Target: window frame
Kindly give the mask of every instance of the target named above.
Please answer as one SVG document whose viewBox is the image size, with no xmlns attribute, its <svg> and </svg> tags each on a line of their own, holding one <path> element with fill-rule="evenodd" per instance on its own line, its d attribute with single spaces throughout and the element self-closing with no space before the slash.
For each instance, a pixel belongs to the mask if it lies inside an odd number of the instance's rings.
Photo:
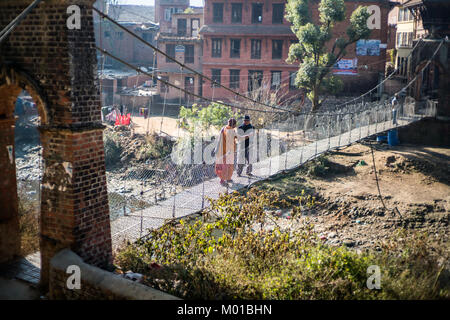
<svg viewBox="0 0 450 320">
<path fill-rule="evenodd" d="M 262 70 L 248 70 L 248 91 L 251 92 L 252 92 L 261 88 L 263 84 L 264 75 L 264 71 Z M 251 77 L 256 74 L 260 76 L 260 81 L 261 82 L 258 87 L 259 88 L 253 88 L 253 83 L 252 85 Z M 255 80 L 259 80 L 259 79 L 255 79 Z"/>
<path fill-rule="evenodd" d="M 211 69 L 211 79 L 219 84 L 221 84 L 221 73 L 222 69 L 218 69 L 214 68 L 215 69 Z M 219 87 L 221 86 L 214 84 L 211 80 L 211 87 Z M 218 74 L 215 74 L 215 72 L 218 72 Z"/>
<path fill-rule="evenodd" d="M 299 88 L 295 86 L 295 80 L 297 72 L 298 71 L 290 71 L 289 74 L 289 90 L 295 90 Z"/>
<path fill-rule="evenodd" d="M 283 44 L 284 40 L 274 39 L 272 39 L 272 60 L 281 60 L 283 56 Z M 279 57 L 275 57 L 275 43 L 276 43 L 280 44 L 279 55 Z"/>
<path fill-rule="evenodd" d="M 230 88 L 239 89 L 240 87 L 240 69 L 229 69 L 230 75 L 229 82 L 229 86 Z M 237 78 L 237 82 L 236 80 Z"/>
<path fill-rule="evenodd" d="M 281 86 L 282 75 L 282 71 L 280 70 L 271 70 L 271 80 L 270 89 L 272 90 L 276 90 L 280 88 Z M 273 82 L 274 78 L 274 74 L 279 74 L 279 83 L 278 85 L 274 85 Z"/>
<path fill-rule="evenodd" d="M 221 58 L 222 56 L 222 45 L 223 39 L 221 38 L 212 38 L 211 41 L 211 57 L 216 58 Z M 216 43 L 220 44 L 218 49 L 214 50 L 214 43 Z"/>
<path fill-rule="evenodd" d="M 166 46 L 166 54 L 174 59 L 175 59 L 175 49 L 176 45 L 175 44 L 167 43 Z M 168 63 L 176 63 L 170 59 L 167 56 L 165 62 Z M 172 46 L 173 48 L 173 55 L 170 54 L 170 53 L 172 50 L 169 50 L 169 47 Z"/>
<path fill-rule="evenodd" d="M 191 44 L 189 45 L 183 45 L 185 46 L 184 63 L 195 63 L 195 46 Z M 193 54 L 188 56 L 188 47 L 190 52 L 191 51 L 192 53 Z M 192 59 L 187 59 L 187 57 L 189 57 Z"/>
<path fill-rule="evenodd" d="M 185 18 L 181 18 L 177 19 L 177 36 L 186 36 L 187 34 L 187 29 L 188 31 L 187 24 L 187 19 Z M 179 32 L 182 31 L 180 27 L 180 21 L 184 21 L 184 30 L 183 30 L 184 32 L 183 33 Z"/>
<path fill-rule="evenodd" d="M 231 23 L 242 23 L 242 7 L 243 9 L 242 3 L 231 3 Z M 241 9 L 237 12 L 239 12 L 239 18 L 238 20 L 234 20 L 234 16 L 235 10 L 233 10 L 237 7 L 238 7 Z"/>
<path fill-rule="evenodd" d="M 240 58 L 240 57 L 241 39 L 237 38 L 230 38 L 230 58 Z M 235 44 L 238 43 L 239 45 L 239 47 L 237 53 L 236 52 L 236 48 L 234 48 L 233 44 Z"/>
<path fill-rule="evenodd" d="M 261 54 L 262 40 L 260 39 L 251 39 L 251 59 L 261 59 Z M 254 44 L 256 43 L 259 43 L 259 52 L 253 49 L 256 49 Z M 254 54 L 256 53 L 259 53 L 259 55 Z"/>
<path fill-rule="evenodd" d="M 283 24 L 284 20 L 285 4 L 283 3 L 273 3 L 272 6 L 272 24 Z M 275 21 L 275 7 L 282 8 L 281 13 L 281 17 L 279 17 L 280 21 Z"/>
<path fill-rule="evenodd" d="M 251 21 L 252 24 L 258 24 L 262 23 L 263 19 L 263 3 L 252 3 Z M 255 14 L 255 8 L 257 8 L 259 7 L 261 11 L 260 13 L 261 14 L 256 17 Z M 260 17 L 261 17 L 261 19 L 260 21 L 255 18 Z"/>
<path fill-rule="evenodd" d="M 212 14 L 213 23 L 223 23 L 223 15 L 224 3 L 213 3 L 213 16 Z M 218 8 L 221 7 L 220 14 L 220 18 L 219 20 L 217 15 L 216 17 L 216 13 L 218 13 L 218 10 L 215 9 Z"/>
</svg>

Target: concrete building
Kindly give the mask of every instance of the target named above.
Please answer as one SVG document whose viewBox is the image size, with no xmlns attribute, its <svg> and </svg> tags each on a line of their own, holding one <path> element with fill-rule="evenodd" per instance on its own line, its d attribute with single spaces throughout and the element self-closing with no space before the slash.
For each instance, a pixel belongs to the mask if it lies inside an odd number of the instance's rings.
<svg viewBox="0 0 450 320">
<path fill-rule="evenodd" d="M 162 29 L 157 36 L 158 47 L 167 54 L 197 71 L 202 73 L 202 56 L 203 54 L 202 41 L 199 34 L 200 29 L 203 24 L 203 10 L 197 8 L 188 13 L 173 13 L 171 16 L 171 25 L 164 28 L 165 32 Z M 157 55 L 158 66 L 157 73 L 159 77 L 169 82 L 196 94 L 202 95 L 202 87 L 200 77 L 191 71 L 185 69 L 181 69 L 179 65 L 161 54 Z M 183 93 L 179 90 L 167 86 L 158 81 L 158 92 L 161 100 L 177 102 L 181 99 L 186 104 L 191 104 L 195 100 L 193 96 Z"/>
<path fill-rule="evenodd" d="M 108 21 L 100 19 L 94 22 L 94 27 L 96 38 L 96 45 L 101 47 L 116 56 L 128 62 L 138 66 L 152 67 L 154 63 L 153 54 L 153 50 L 137 39 L 128 34 Z M 102 11 L 120 24 L 143 39 L 151 44 L 156 46 L 155 37 L 160 28 L 154 21 L 154 8 L 150 6 L 116 5 L 111 5 L 99 0 L 96 4 L 96 8 L 103 9 Z M 106 56 L 104 61 L 99 57 L 99 63 L 116 68 L 123 68 L 122 64 L 109 57 Z"/>
<path fill-rule="evenodd" d="M 155 0 L 155 21 L 159 24 L 161 32 L 166 33 L 173 33 L 172 15 L 176 13 L 181 13 L 189 7 L 190 1 L 188 0 Z"/>
<path fill-rule="evenodd" d="M 410 54 L 413 47 L 413 42 L 426 36 L 427 32 L 423 27 L 421 16 L 413 13 L 407 5 L 412 0 L 399 0 L 389 14 L 389 20 L 391 24 L 395 25 L 396 34 L 395 35 L 395 50 L 396 54 L 395 59 L 395 68 L 400 68 L 397 75 L 405 80 L 408 76 L 408 72 L 410 65 Z"/>
<path fill-rule="evenodd" d="M 288 102 L 301 95 L 301 90 L 295 88 L 293 80 L 299 65 L 285 63 L 290 45 L 298 39 L 291 30 L 290 24 L 284 17 L 284 8 L 286 1 L 276 0 L 263 2 L 256 0 L 237 1 L 207 0 L 205 4 L 205 23 L 200 32 L 204 39 L 203 73 L 223 84 L 243 93 L 251 91 L 257 87 L 262 87 L 264 91 L 276 92 L 279 103 Z M 385 66 L 387 41 L 387 21 L 389 5 L 387 0 L 345 0 L 347 19 L 334 27 L 335 37 L 343 35 L 348 26 L 350 15 L 360 5 L 368 6 L 373 13 L 370 19 L 372 32 L 370 38 L 349 46 L 341 62 L 352 64 L 354 69 L 347 72 L 336 72 L 345 82 L 344 94 L 353 94 L 366 91 L 374 87 L 383 75 Z M 203 92 L 206 97 L 229 100 L 229 93 L 220 87 L 215 88 L 207 81 L 203 87 Z M 311 0 L 309 5 L 313 21 L 319 21 L 318 0 Z"/>
</svg>

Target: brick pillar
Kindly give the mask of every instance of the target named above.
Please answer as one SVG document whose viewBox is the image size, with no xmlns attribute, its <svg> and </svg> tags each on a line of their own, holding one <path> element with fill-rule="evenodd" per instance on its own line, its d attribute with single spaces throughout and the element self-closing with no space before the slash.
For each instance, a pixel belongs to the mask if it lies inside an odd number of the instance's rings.
<svg viewBox="0 0 450 320">
<path fill-rule="evenodd" d="M 19 229 L 18 206 L 15 160 L 14 153 L 14 119 L 0 119 L 0 170 L 1 174 L 0 185 L 0 202 L 1 206 L 0 211 L 0 263 L 10 260 L 20 253 L 20 240 Z"/>
<path fill-rule="evenodd" d="M 95 0 L 47 0 L 41 2 L 17 27 L 6 40 L 0 44 L 0 66 L 8 65 L 10 69 L 0 73 L 0 89 L 10 83 L 22 88 L 33 83 L 34 90 L 41 100 L 39 105 L 42 125 L 40 129 L 44 164 L 41 197 L 41 256 L 42 260 L 41 285 L 47 288 L 49 276 L 49 261 L 57 251 L 63 248 L 70 248 L 88 263 L 101 267 L 107 266 L 111 261 L 112 255 L 108 200 L 107 194 L 102 134 L 100 94 L 98 87 L 97 64 L 95 44 L 93 15 L 91 7 Z M 0 0 L 0 26 L 5 26 L 29 5 L 30 0 Z M 67 20 L 71 14 L 67 14 L 67 8 L 75 3 L 80 9 L 81 29 L 68 29 Z M 16 71 L 20 69 L 28 77 L 21 77 Z M 13 112 L 14 105 L 7 110 L 9 116 Z M 2 118 L 2 107 L 0 102 L 0 118 Z M 0 152 L 0 157 L 4 158 L 3 148 Z"/>
<path fill-rule="evenodd" d="M 41 224 L 41 256 L 42 260 L 41 273 L 41 283 L 46 284 L 48 280 L 49 260 L 59 251 L 63 248 L 70 248 L 79 255 L 85 262 L 105 268 L 111 261 L 111 245 L 110 226 L 102 134 L 103 128 L 87 127 L 76 131 L 68 129 L 43 127 L 41 131 L 41 137 L 44 153 L 44 177 L 42 183 Z"/>
</svg>

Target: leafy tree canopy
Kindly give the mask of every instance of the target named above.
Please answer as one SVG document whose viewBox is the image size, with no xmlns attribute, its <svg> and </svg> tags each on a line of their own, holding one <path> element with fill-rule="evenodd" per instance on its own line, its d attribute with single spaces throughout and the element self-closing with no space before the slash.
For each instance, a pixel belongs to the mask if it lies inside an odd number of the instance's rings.
<svg viewBox="0 0 450 320">
<path fill-rule="evenodd" d="M 343 85 L 340 79 L 329 74 L 334 64 L 346 54 L 346 48 L 360 39 L 368 38 L 371 32 L 367 25 L 367 20 L 370 15 L 366 7 L 360 6 L 352 13 L 345 37 L 336 37 L 330 51 L 328 43 L 333 40 L 333 28 L 335 24 L 342 21 L 346 18 L 344 0 L 321 0 L 318 8 L 320 20 L 317 24 L 311 20 L 311 14 L 309 8 L 309 0 L 288 0 L 286 8 L 286 19 L 292 23 L 292 30 L 300 41 L 290 46 L 287 62 L 291 63 L 300 62 L 299 71 L 296 78 L 296 86 L 310 90 L 307 97 L 312 101 L 313 111 L 317 110 L 324 100 L 319 101 L 320 95 L 326 93 L 334 94 L 342 90 Z"/>
</svg>

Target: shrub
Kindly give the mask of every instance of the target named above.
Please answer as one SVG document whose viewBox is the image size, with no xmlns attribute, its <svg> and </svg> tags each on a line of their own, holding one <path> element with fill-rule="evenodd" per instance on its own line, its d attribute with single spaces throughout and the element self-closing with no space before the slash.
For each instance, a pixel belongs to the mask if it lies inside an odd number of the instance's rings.
<svg viewBox="0 0 450 320">
<path fill-rule="evenodd" d="M 104 137 L 105 162 L 106 166 L 109 167 L 113 166 L 119 162 L 120 162 L 121 152 L 122 154 L 123 149 L 121 145 L 119 144 L 118 133 L 111 131 L 106 132 L 105 130 Z"/>
<path fill-rule="evenodd" d="M 152 133 L 145 137 L 145 141 L 138 152 L 137 159 L 141 161 L 151 159 L 149 160 L 163 158 L 170 154 L 172 150 L 173 142 L 168 138 L 162 137 L 155 133 Z"/>
<path fill-rule="evenodd" d="M 35 252 L 39 250 L 39 204 L 35 201 L 30 200 L 26 198 L 26 193 L 19 191 L 19 201 L 18 205 L 19 221 L 21 241 L 21 255 L 24 256 Z"/>
<path fill-rule="evenodd" d="M 437 270 L 441 270 L 437 257 L 424 249 L 425 239 L 398 241 L 398 235 L 392 239 L 393 243 L 386 244 L 382 253 L 358 253 L 345 247 L 331 247 L 323 244 L 313 231 L 313 226 L 306 221 L 298 230 L 282 230 L 277 224 L 277 218 L 268 214 L 271 208 L 279 207 L 276 194 L 253 189 L 243 196 L 238 193 L 223 195 L 217 200 L 211 200 L 211 207 L 204 214 L 202 220 L 182 220 L 178 223 L 170 223 L 157 230 L 153 230 L 148 237 L 126 247 L 116 256 L 116 262 L 124 269 L 142 273 L 146 284 L 185 299 L 368 299 L 449 298 L 449 291 L 437 280 Z M 367 270 L 370 265 L 378 265 L 382 271 L 382 290 L 369 290 L 366 285 Z M 305 203 L 304 195 L 300 194 L 291 202 L 295 210 L 300 211 Z M 264 228 L 268 222 L 272 222 L 274 227 Z"/>
</svg>

